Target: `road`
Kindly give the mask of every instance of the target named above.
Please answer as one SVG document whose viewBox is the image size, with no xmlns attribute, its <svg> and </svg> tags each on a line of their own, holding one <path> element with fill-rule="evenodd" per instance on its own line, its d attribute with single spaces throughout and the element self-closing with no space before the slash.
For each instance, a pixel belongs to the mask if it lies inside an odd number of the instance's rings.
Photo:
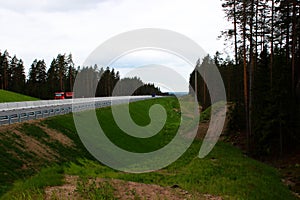
<svg viewBox="0 0 300 200">
<path fill-rule="evenodd" d="M 125 103 L 129 101 L 131 102 L 154 98 L 150 96 L 130 96 L 110 97 L 88 98 L 82 98 L 59 100 L 46 100 L 34 101 L 20 102 L 0 103 L 0 125 L 11 124 L 30 120 L 49 117 L 59 115 L 65 114 L 73 112 L 77 112 L 114 105 Z"/>
</svg>

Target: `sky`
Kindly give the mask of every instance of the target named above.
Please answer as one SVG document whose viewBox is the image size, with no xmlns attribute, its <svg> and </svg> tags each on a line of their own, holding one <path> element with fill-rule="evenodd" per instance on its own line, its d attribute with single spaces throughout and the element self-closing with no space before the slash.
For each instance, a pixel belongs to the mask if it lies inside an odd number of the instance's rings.
<svg viewBox="0 0 300 200">
<path fill-rule="evenodd" d="M 53 58 L 60 54 L 67 54 L 72 53 L 74 62 L 76 66 L 82 65 L 90 54 L 101 44 L 112 37 L 121 33 L 136 29 L 147 28 L 157 28 L 171 30 L 182 34 L 191 39 L 201 46 L 206 52 L 212 55 L 217 51 L 223 51 L 224 47 L 224 42 L 217 39 L 222 30 L 228 29 L 230 25 L 225 19 L 220 0 L 104 0 L 22 0 L 0 0 L 0 25 L 1 29 L 0 38 L 0 51 L 8 50 L 11 55 L 16 55 L 24 61 L 26 75 L 34 59 L 44 59 L 49 67 Z M 134 52 L 130 55 L 121 58 L 112 65 L 120 72 L 122 78 L 131 68 L 136 67 L 145 61 L 144 64 L 157 64 L 168 65 L 172 64 L 187 79 L 193 68 L 186 67 L 183 61 L 171 55 L 165 55 L 165 52 L 160 53 L 152 51 Z M 152 63 L 146 61 L 152 58 Z"/>
</svg>

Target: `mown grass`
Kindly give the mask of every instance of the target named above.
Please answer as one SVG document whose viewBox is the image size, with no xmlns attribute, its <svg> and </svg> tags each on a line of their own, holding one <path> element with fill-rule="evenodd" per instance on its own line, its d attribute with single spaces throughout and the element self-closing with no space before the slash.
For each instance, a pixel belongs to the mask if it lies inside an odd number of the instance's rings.
<svg viewBox="0 0 300 200">
<path fill-rule="evenodd" d="M 174 107 L 178 107 L 177 101 L 172 101 L 159 99 L 155 99 L 150 101 L 144 101 L 141 103 L 136 103 L 130 104 L 131 117 L 135 123 L 141 126 L 145 126 L 150 123 L 149 112 L 150 107 L 155 104 L 162 103 L 167 112 L 167 118 L 166 123 L 162 130 L 154 136 L 149 138 L 142 139 L 135 137 L 129 135 L 123 132 L 118 126 L 114 120 L 110 107 L 102 109 L 96 113 L 100 124 L 104 132 L 111 141 L 116 145 L 125 150 L 133 152 L 139 152 L 141 153 L 154 151 L 161 148 L 170 142 L 173 138 L 179 126 L 180 119 L 180 115 L 172 110 Z M 124 106 L 119 104 L 118 109 L 121 110 Z"/>
<path fill-rule="evenodd" d="M 286 186 L 281 183 L 280 176 L 276 169 L 254 160 L 243 155 L 241 151 L 230 145 L 220 141 L 213 150 L 206 158 L 202 159 L 197 157 L 201 145 L 201 141 L 194 141 L 190 148 L 175 162 L 169 166 L 161 170 L 149 173 L 135 174 L 126 173 L 117 171 L 105 166 L 91 158 L 91 156 L 85 153 L 80 156 L 72 154 L 74 161 L 65 162 L 59 166 L 50 167 L 45 169 L 48 173 L 47 176 L 43 170 L 38 174 L 27 180 L 17 182 L 11 190 L 2 197 L 8 199 L 28 197 L 42 197 L 44 187 L 57 184 L 58 185 L 62 184 L 63 178 L 62 174 L 75 175 L 80 176 L 80 181 L 77 186 L 79 194 L 87 199 L 99 197 L 99 200 L 106 195 L 108 199 L 113 199 L 111 186 L 106 184 L 101 186 L 92 183 L 85 187 L 84 181 L 91 180 L 98 178 L 113 178 L 144 183 L 155 184 L 163 186 L 170 186 L 177 185 L 181 188 L 188 191 L 196 197 L 198 193 L 205 194 L 211 194 L 221 196 L 225 199 L 295 199 Z M 154 150 L 160 148 L 171 140 L 176 132 L 180 121 L 180 116 L 178 112 L 178 104 L 175 98 L 165 98 L 163 99 L 154 99 L 141 102 L 137 102 L 130 105 L 132 118 L 140 125 L 146 125 L 150 120 L 148 114 L 149 106 L 159 103 L 167 109 L 168 115 L 167 124 L 158 135 L 147 139 L 140 140 L 124 134 L 116 125 L 112 117 L 111 108 L 106 108 L 96 111 L 101 125 L 110 139 L 120 147 L 136 152 L 145 152 Z M 78 149 L 84 149 L 77 135 L 73 120 L 72 115 L 53 117 L 42 122 L 42 123 L 63 133 L 73 140 L 78 144 Z M 102 194 L 98 187 L 104 187 L 109 192 Z M 48 181 L 53 176 L 54 182 Z"/>
<path fill-rule="evenodd" d="M 13 102 L 30 101 L 34 101 L 39 99 L 32 97 L 16 93 L 9 91 L 4 90 L 0 90 L 0 103 L 9 102 Z"/>
</svg>

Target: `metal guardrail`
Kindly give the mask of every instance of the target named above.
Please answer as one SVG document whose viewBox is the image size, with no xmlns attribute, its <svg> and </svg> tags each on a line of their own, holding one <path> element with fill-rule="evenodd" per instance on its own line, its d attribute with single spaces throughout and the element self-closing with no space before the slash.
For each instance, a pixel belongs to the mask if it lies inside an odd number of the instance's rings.
<svg viewBox="0 0 300 200">
<path fill-rule="evenodd" d="M 57 100 L 48 100 L 34 101 L 20 102 L 4 103 L 0 103 L 0 125 L 19 123 L 25 121 L 37 119 L 45 118 L 53 116 L 67 114 L 73 112 L 78 112 L 105 107 L 108 107 L 112 105 L 122 104 L 122 103 L 138 101 L 148 99 L 153 97 L 150 96 L 126 96 L 122 97 L 82 98 L 75 99 Z"/>
</svg>

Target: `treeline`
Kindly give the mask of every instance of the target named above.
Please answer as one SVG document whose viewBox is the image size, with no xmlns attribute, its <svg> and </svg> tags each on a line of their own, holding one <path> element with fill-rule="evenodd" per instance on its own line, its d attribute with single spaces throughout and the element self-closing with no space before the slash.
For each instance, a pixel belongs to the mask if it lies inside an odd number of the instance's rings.
<svg viewBox="0 0 300 200">
<path fill-rule="evenodd" d="M 225 14 L 228 21 L 232 22 L 232 28 L 221 32 L 229 48 L 233 49 L 234 59 L 228 58 L 224 60 L 219 52 L 212 58 L 207 57 L 202 64 L 206 66 L 212 62 L 218 66 L 222 75 L 226 89 L 227 97 L 230 102 L 234 102 L 234 112 L 230 114 L 232 118 L 230 125 L 232 131 L 245 133 L 246 142 L 249 153 L 254 155 L 275 154 L 279 155 L 290 150 L 299 144 L 299 124 L 300 76 L 300 2 L 296 0 L 222 0 Z M 198 98 L 206 107 L 209 103 L 209 97 L 205 85 L 201 79 L 198 82 L 202 88 L 199 91 Z M 194 88 L 194 73 L 192 73 L 190 82 Z M 197 66 L 201 66 L 198 62 Z"/>
<path fill-rule="evenodd" d="M 26 77 L 24 71 L 24 65 L 22 60 L 17 58 L 16 56 L 12 57 L 10 57 L 9 53 L 6 51 L 2 52 L 4 53 L 0 52 L 0 88 L 5 90 L 9 90 L 13 91 L 20 92 L 24 91 L 26 80 L 25 82 Z"/>
<path fill-rule="evenodd" d="M 137 77 L 132 77 L 134 78 L 125 78 L 121 80 L 120 81 L 116 86 L 115 91 L 115 95 L 120 96 L 124 96 L 133 94 L 134 95 L 141 95 L 154 94 L 163 95 L 158 87 L 157 87 L 153 84 L 147 83 L 149 84 L 144 84 L 141 79 Z"/>
<path fill-rule="evenodd" d="M 141 81 L 138 77 L 120 79 L 119 72 L 115 72 L 115 70 L 108 67 L 104 70 L 103 68 L 98 69 L 97 64 L 93 67 L 84 67 L 78 72 L 77 77 L 76 89 L 75 93 L 75 97 L 92 97 L 96 95 L 97 97 L 114 96 L 120 96 L 143 95 L 151 95 L 153 94 L 162 95 L 161 89 L 152 84 L 146 84 Z"/>
<path fill-rule="evenodd" d="M 128 89 L 130 85 L 134 86 L 138 79 L 140 86 L 132 95 L 161 94 L 160 89 L 154 86 L 154 84 L 145 84 L 139 79 L 137 77 L 133 78 L 127 78 L 120 80 L 120 76 L 119 72 L 115 72 L 115 70 L 108 67 L 105 70 L 102 66 L 100 69 L 97 65 L 90 67 L 85 66 L 76 68 L 73 61 L 72 54 L 67 55 L 65 54 L 58 54 L 56 58 L 53 59 L 48 69 L 44 60 L 35 59 L 30 67 L 27 79 L 24 70 L 25 69 L 23 61 L 15 56 L 11 57 L 7 51 L 0 52 L 0 89 L 2 89 L 24 94 L 42 99 L 53 99 L 55 92 L 64 92 L 73 91 L 74 83 L 76 78 L 79 74 L 83 75 L 85 82 L 81 92 L 80 97 L 86 97 L 95 96 L 97 97 L 112 96 L 113 90 L 119 80 L 122 84 L 124 89 Z"/>
<path fill-rule="evenodd" d="M 72 54 L 67 55 L 63 54 L 58 54 L 56 58 L 53 59 L 48 70 L 44 61 L 45 60 L 34 60 L 29 70 L 29 74 L 28 79 L 26 82 L 27 89 L 25 91 L 28 95 L 42 99 L 53 99 L 54 93 L 60 91 L 73 91 L 73 85 L 76 75 L 81 68 L 75 69 L 73 61 Z"/>
</svg>

